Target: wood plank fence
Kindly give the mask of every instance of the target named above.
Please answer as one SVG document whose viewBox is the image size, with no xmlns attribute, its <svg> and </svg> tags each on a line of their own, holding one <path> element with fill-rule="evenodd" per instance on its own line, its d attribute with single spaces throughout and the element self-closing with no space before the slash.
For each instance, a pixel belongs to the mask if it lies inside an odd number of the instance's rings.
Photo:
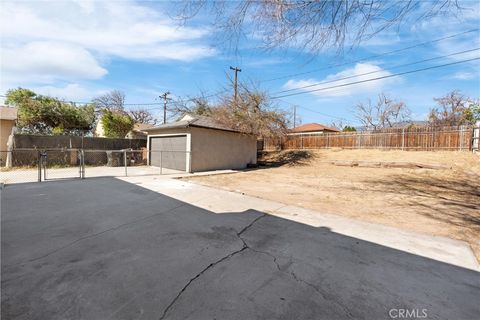
<svg viewBox="0 0 480 320">
<path fill-rule="evenodd" d="M 458 127 L 424 127 L 402 128 L 395 128 L 376 131 L 354 132 L 329 133 L 319 134 L 303 134 L 289 135 L 283 138 L 268 138 L 263 140 L 263 147 L 258 149 L 268 151 L 275 150 L 340 148 L 351 149 L 393 149 L 411 151 L 415 150 L 424 151 L 442 150 L 461 151 L 465 151 L 472 150 L 474 126 L 460 126 Z"/>
</svg>

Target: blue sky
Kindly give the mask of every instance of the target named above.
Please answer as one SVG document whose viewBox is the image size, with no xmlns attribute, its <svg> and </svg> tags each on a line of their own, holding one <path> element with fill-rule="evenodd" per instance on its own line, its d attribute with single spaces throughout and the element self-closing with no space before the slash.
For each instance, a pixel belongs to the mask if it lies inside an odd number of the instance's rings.
<svg viewBox="0 0 480 320">
<path fill-rule="evenodd" d="M 456 19 L 436 18 L 432 20 L 405 24 L 398 30 L 388 30 L 342 55 L 330 50 L 315 54 L 305 53 L 295 47 L 267 52 L 257 48 L 259 43 L 253 38 L 244 39 L 240 44 L 237 52 L 218 46 L 215 41 L 217 35 L 205 15 L 182 28 L 165 13 L 169 10 L 167 2 L 103 1 L 60 1 L 54 2 L 2 1 L 0 17 L 2 40 L 0 94 L 19 86 L 73 101 L 87 101 L 114 88 L 126 92 L 127 103 L 158 103 L 157 96 L 168 90 L 175 96 L 184 97 L 215 93 L 227 87 L 226 73 L 231 73 L 229 65 L 241 67 L 240 78 L 255 83 L 275 96 L 275 92 L 375 71 L 375 74 L 328 84 L 332 85 L 361 80 L 480 56 L 480 50 L 403 68 L 394 68 L 399 65 L 480 47 L 480 35 L 478 31 L 398 53 L 348 64 L 353 61 L 480 27 L 480 4 L 475 1 L 461 3 L 469 9 Z M 373 100 L 382 90 L 391 97 L 406 102 L 412 111 L 414 119 L 423 120 L 434 103 L 431 98 L 441 96 L 455 88 L 474 98 L 480 97 L 480 65 L 477 61 L 330 90 L 306 93 L 277 100 L 279 107 L 291 110 L 292 105 L 299 105 L 297 111 L 303 123 L 312 122 L 329 123 L 343 119 L 344 124 L 357 124 L 352 111 L 355 104 L 369 98 Z M 157 105 L 146 106 L 161 116 Z M 321 70 L 302 75 L 295 74 L 317 70 Z M 337 64 L 345 64 L 338 67 L 325 68 Z M 283 79 L 265 81 L 279 76 Z"/>
</svg>

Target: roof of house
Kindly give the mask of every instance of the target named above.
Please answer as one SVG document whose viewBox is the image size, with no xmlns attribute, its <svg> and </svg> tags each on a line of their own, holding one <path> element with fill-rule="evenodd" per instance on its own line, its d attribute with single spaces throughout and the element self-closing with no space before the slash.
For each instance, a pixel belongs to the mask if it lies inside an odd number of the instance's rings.
<svg viewBox="0 0 480 320">
<path fill-rule="evenodd" d="M 4 106 L 0 106 L 0 120 L 16 120 L 17 118 L 17 108 L 10 107 Z"/>
<path fill-rule="evenodd" d="M 290 131 L 295 133 L 308 132 L 327 131 L 335 132 L 339 132 L 340 130 L 317 123 L 309 123 L 294 128 Z"/>
<path fill-rule="evenodd" d="M 213 119 L 209 117 L 205 116 L 191 115 L 186 114 L 181 120 L 171 123 L 163 124 L 159 126 L 144 130 L 148 132 L 158 130 L 178 128 L 199 127 L 219 130 L 244 133 L 242 131 L 233 129 L 219 123 Z"/>
<path fill-rule="evenodd" d="M 145 131 L 147 129 L 153 128 L 156 126 L 152 124 L 140 123 L 136 123 L 134 126 L 133 131 Z"/>
</svg>

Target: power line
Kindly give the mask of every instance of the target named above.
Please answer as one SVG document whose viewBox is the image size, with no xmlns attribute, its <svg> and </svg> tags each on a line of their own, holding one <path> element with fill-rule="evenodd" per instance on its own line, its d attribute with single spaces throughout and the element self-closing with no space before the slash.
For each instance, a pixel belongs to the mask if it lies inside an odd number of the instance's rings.
<svg viewBox="0 0 480 320">
<path fill-rule="evenodd" d="M 319 71 L 326 70 L 355 63 L 377 58 L 384 56 L 408 50 L 425 45 L 442 41 L 463 35 L 469 33 L 475 32 L 480 30 L 479 28 L 476 28 L 462 32 L 428 41 L 420 43 L 406 47 L 370 56 L 355 60 L 349 61 L 343 63 L 331 65 L 323 68 L 313 69 L 313 70 L 300 73 L 296 73 L 263 80 L 259 82 L 268 82 L 297 76 L 302 75 L 314 73 Z"/>
<path fill-rule="evenodd" d="M 204 98 L 205 99 L 219 95 L 228 91 L 224 89 L 213 94 L 202 96 L 195 98 L 191 98 L 186 100 L 182 100 L 182 102 L 188 102 L 192 101 L 192 102 L 200 98 Z M 159 105 L 163 105 L 163 102 L 153 102 L 149 103 L 125 103 L 122 105 L 127 106 L 146 106 Z M 92 104 L 92 102 L 77 101 L 67 100 L 63 100 L 57 99 L 58 101 L 66 103 L 85 104 Z M 158 108 L 147 108 L 147 110 L 162 109 L 164 108 L 160 107 Z M 0 95 L 0 97 L 8 97 L 5 95 Z"/>
<path fill-rule="evenodd" d="M 345 120 L 348 121 L 348 119 L 336 116 L 335 116 L 318 111 L 302 106 L 292 103 L 282 99 L 278 98 L 280 101 L 291 105 L 301 109 L 304 109 L 311 112 L 319 114 L 324 116 L 341 120 Z"/>
<path fill-rule="evenodd" d="M 418 69 L 384 76 L 375 78 L 358 81 L 349 83 L 332 86 L 323 88 L 306 91 L 293 93 L 284 95 L 271 97 L 270 99 L 276 99 L 291 96 L 308 93 L 327 90 L 335 88 L 343 87 L 357 84 L 379 80 L 398 76 L 408 74 L 439 68 L 458 64 L 476 60 L 480 60 L 480 57 L 475 57 L 477 58 L 468 59 L 450 63 L 446 64 L 439 65 Z"/>
<path fill-rule="evenodd" d="M 315 113 L 332 118 L 334 118 L 340 120 L 344 120 L 348 121 L 348 119 L 341 117 L 331 115 L 314 110 L 303 106 L 299 106 L 299 108 L 307 110 L 307 111 Z"/>
<path fill-rule="evenodd" d="M 373 74 L 386 71 L 382 69 L 361 74 L 354 75 L 346 77 L 325 81 L 321 81 L 317 83 L 312 84 L 294 88 L 284 90 L 273 93 L 276 94 L 293 91 L 306 88 L 317 86 L 323 84 L 337 82 L 343 80 L 354 78 L 371 74 Z M 474 49 L 466 50 L 450 54 L 431 58 L 413 62 L 405 64 L 394 66 L 388 69 L 396 69 L 425 62 L 441 59 L 457 55 L 475 51 L 480 50 L 480 48 L 476 48 Z"/>
</svg>

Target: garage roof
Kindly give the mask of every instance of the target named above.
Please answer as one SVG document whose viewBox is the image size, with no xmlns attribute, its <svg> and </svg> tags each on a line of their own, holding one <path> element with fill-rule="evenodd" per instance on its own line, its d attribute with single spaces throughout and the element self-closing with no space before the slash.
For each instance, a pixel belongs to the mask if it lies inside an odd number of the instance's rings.
<svg viewBox="0 0 480 320">
<path fill-rule="evenodd" d="M 0 119 L 3 120 L 16 120 L 17 118 L 17 108 L 10 107 L 4 106 L 0 106 Z"/>
<path fill-rule="evenodd" d="M 244 133 L 243 131 L 233 129 L 219 123 L 213 119 L 209 117 L 203 116 L 198 116 L 196 115 L 194 116 L 186 114 L 180 121 L 178 121 L 161 125 L 153 128 L 145 129 L 146 132 L 161 130 L 166 129 L 180 128 L 195 127 L 199 127 L 219 130 L 235 132 Z"/>
</svg>

